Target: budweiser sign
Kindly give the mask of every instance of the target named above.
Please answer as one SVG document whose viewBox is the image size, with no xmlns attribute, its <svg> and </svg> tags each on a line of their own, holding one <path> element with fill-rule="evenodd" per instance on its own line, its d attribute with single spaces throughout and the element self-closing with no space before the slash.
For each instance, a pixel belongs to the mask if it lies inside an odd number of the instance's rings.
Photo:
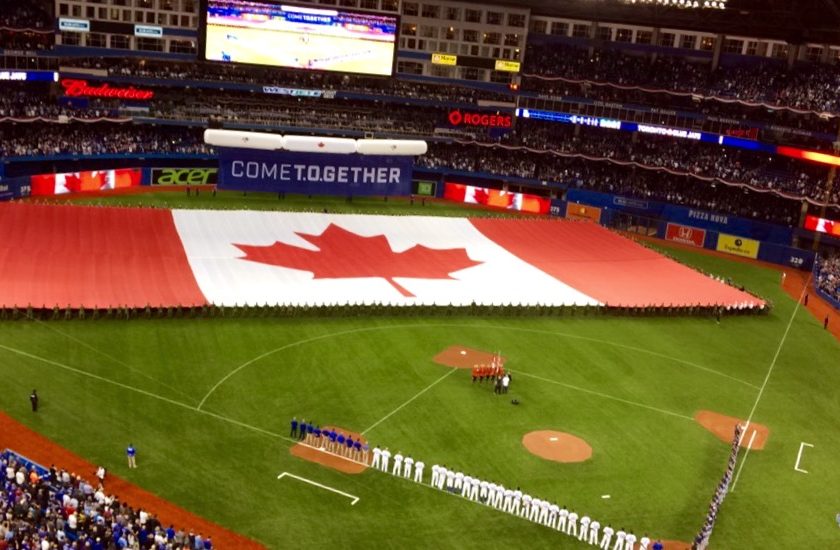
<svg viewBox="0 0 840 550">
<path fill-rule="evenodd" d="M 124 88 L 117 88 L 111 87 L 108 83 L 104 83 L 99 86 L 90 86 L 87 81 L 74 79 L 62 79 L 60 82 L 64 90 L 65 96 L 74 97 L 93 97 L 114 98 L 134 100 L 151 100 L 154 96 L 156 92 L 149 90 L 138 89 L 131 86 Z"/>
</svg>

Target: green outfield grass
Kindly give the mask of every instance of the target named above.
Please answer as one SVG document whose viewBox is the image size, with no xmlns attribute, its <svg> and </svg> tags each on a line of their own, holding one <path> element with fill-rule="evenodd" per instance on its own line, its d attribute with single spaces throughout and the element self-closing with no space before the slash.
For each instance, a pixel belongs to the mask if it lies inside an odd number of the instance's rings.
<svg viewBox="0 0 840 550">
<path fill-rule="evenodd" d="M 753 419 L 772 429 L 766 450 L 749 454 L 735 492 L 725 501 L 712 541 L 713 548 L 790 548 L 806 542 L 814 548 L 838 547 L 840 533 L 833 517 L 840 512 L 837 423 L 840 413 L 840 346 L 811 316 L 781 291 L 778 272 L 684 250 L 668 250 L 676 258 L 707 271 L 731 277 L 776 304 L 769 315 L 724 318 L 720 325 L 707 318 L 622 318 L 618 317 L 512 318 L 180 319 L 117 321 L 0 322 L 0 408 L 69 449 L 190 510 L 276 548 L 515 548 L 584 547 L 562 535 L 482 506 L 378 472 L 345 475 L 290 456 L 287 436 L 292 415 L 366 432 L 371 441 L 426 461 L 428 480 L 432 463 L 439 463 L 549 499 L 615 526 L 664 538 L 690 540 L 701 525 L 713 491 L 724 470 L 729 448 L 690 419 L 701 408 L 746 418 L 764 388 Z M 515 376 L 511 392 L 505 399 L 471 383 L 469 371 L 452 371 L 431 361 L 435 354 L 454 343 L 504 353 Z M 566 465 L 544 461 L 525 452 L 519 440 L 536 428 L 570 432 L 590 442 L 595 453 L 589 462 Z M 342 496 L 277 475 L 285 471 L 360 497 L 356 507 Z M 135 201 L 179 208 L 188 198 L 161 193 Z M 138 449 L 138 470 L 127 470 L 122 451 L 130 440 Z M 802 463 L 808 475 L 792 470 L 802 441 L 812 444 Z M 33 416 L 26 396 L 36 386 L 43 408 Z"/>
</svg>

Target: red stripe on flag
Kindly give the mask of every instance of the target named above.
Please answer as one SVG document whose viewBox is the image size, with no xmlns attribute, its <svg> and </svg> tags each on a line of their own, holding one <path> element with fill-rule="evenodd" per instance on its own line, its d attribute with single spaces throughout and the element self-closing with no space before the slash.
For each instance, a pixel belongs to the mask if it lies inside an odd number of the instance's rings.
<svg viewBox="0 0 840 550">
<path fill-rule="evenodd" d="M 592 223 L 517 219 L 503 220 L 485 219 L 471 219 L 472 224 L 484 235 L 524 261 L 594 299 L 609 305 L 641 307 L 648 306 L 736 305 L 745 302 L 763 303 L 750 295 L 715 280 Z"/>
<path fill-rule="evenodd" d="M 49 206 L 9 203 L 0 207 L 0 307 L 91 307 L 198 306 L 207 303 L 194 277 L 169 210 L 124 209 L 70 206 Z"/>
</svg>

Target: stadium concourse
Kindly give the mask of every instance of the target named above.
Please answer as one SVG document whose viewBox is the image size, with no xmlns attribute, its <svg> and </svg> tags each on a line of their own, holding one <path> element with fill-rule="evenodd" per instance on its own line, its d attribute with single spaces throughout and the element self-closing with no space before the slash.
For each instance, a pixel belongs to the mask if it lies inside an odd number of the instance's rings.
<svg viewBox="0 0 840 550">
<path fill-rule="evenodd" d="M 0 305 L 4 307 L 70 308 L 161 307 L 366 304 L 464 306 L 473 304 L 547 306 L 596 305 L 639 308 L 691 308 L 762 309 L 765 301 L 667 258 L 596 225 L 582 222 L 523 219 L 440 218 L 288 213 L 233 212 L 35 205 L 23 203 L 0 205 L 0 232 L 9 238 L 0 250 L 4 268 L 0 276 Z M 500 286 L 500 280 L 517 280 L 517 284 Z M 151 276 L 158 284 L 144 284 Z"/>
</svg>

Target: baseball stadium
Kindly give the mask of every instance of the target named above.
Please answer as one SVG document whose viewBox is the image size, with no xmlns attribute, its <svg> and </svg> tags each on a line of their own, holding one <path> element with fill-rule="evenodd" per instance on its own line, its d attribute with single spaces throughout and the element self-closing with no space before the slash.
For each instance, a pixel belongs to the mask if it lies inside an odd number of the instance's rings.
<svg viewBox="0 0 840 550">
<path fill-rule="evenodd" d="M 638 550 L 840 547 L 840 398 L 840 187 L 836 180 L 840 157 L 840 4 L 832 0 L 597 1 L 303 0 L 136 0 L 0 0 L 0 509 L 0 550 L 383 548 L 586 548 Z"/>
</svg>

